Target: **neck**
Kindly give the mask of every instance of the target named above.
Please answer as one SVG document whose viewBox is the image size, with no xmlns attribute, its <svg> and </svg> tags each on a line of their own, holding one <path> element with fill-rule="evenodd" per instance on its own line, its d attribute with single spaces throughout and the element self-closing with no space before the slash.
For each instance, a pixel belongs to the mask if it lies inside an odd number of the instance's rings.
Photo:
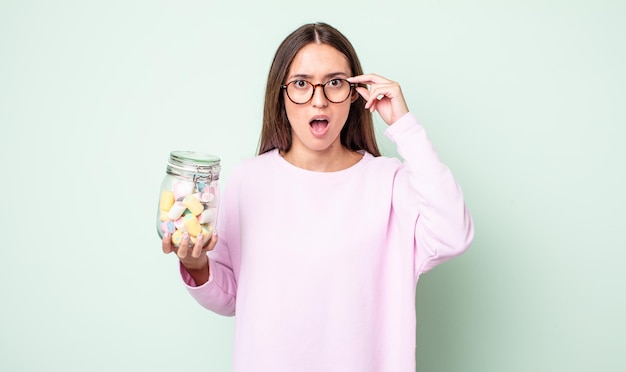
<svg viewBox="0 0 626 372">
<path fill-rule="evenodd" d="M 312 171 L 325 172 L 333 172 L 346 169 L 357 163 L 363 157 L 360 153 L 349 150 L 342 146 L 332 146 L 323 151 L 316 151 L 305 149 L 291 149 L 287 152 L 281 152 L 282 157 L 287 161 L 293 165 L 300 168 Z"/>
</svg>

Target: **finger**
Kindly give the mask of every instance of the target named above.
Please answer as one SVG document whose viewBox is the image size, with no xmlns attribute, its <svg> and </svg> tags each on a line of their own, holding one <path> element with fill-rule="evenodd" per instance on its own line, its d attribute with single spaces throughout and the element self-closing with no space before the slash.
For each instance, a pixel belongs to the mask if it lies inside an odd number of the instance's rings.
<svg viewBox="0 0 626 372">
<path fill-rule="evenodd" d="M 385 94 L 376 94 L 376 93 L 365 88 L 359 87 L 355 88 L 359 94 L 366 100 L 366 103 L 365 108 L 368 109 L 372 112 L 375 110 L 375 106 L 376 102 L 383 98 Z"/>
<path fill-rule="evenodd" d="M 171 236 L 169 232 L 166 232 L 163 237 L 162 240 L 162 249 L 165 254 L 169 254 L 170 253 L 173 251 L 171 239 Z"/>
<path fill-rule="evenodd" d="M 204 243 L 203 234 L 199 234 L 196 242 L 191 253 L 192 257 L 197 258 L 201 255 Z"/>
<path fill-rule="evenodd" d="M 389 80 L 375 74 L 364 74 L 356 76 L 345 79 L 352 83 L 370 84 L 375 84 L 386 83 L 390 82 Z"/>
<path fill-rule="evenodd" d="M 211 238 L 204 250 L 206 251 L 210 251 L 214 249 L 217 244 L 218 240 L 218 237 L 217 230 L 214 230 Z"/>
<path fill-rule="evenodd" d="M 370 96 L 370 93 L 368 89 L 363 87 L 356 87 L 356 89 L 357 93 L 361 95 L 366 101 L 368 101 Z"/>
<path fill-rule="evenodd" d="M 186 231 L 184 234 L 177 252 L 179 258 L 185 258 L 187 255 L 189 247 L 189 235 Z"/>
<path fill-rule="evenodd" d="M 369 98 L 366 103 L 365 107 L 366 109 L 370 109 L 371 112 L 375 111 L 375 110 L 377 103 L 388 95 L 388 93 L 385 89 L 385 87 L 377 87 L 372 89 L 369 93 Z"/>
</svg>

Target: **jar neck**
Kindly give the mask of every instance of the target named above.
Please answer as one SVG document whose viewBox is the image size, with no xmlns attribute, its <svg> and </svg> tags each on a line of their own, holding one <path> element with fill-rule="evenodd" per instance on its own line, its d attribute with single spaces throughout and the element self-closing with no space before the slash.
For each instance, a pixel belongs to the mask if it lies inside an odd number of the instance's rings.
<svg viewBox="0 0 626 372">
<path fill-rule="evenodd" d="M 187 178 L 196 182 L 200 180 L 207 182 L 219 180 L 220 166 L 220 159 L 215 156 L 207 154 L 187 151 L 174 151 L 169 154 L 171 155 L 167 164 L 166 173 L 172 175 Z"/>
</svg>

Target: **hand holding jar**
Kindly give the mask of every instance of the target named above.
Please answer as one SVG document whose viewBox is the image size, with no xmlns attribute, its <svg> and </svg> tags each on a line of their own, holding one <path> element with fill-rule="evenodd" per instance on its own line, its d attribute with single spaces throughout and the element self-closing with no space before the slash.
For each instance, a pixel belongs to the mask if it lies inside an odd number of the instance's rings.
<svg viewBox="0 0 626 372">
<path fill-rule="evenodd" d="M 175 252 L 185 267 L 192 270 L 197 269 L 206 264 L 206 252 L 213 249 L 217 241 L 216 225 L 219 202 L 219 186 L 220 158 L 211 155 L 187 151 L 173 151 L 170 155 L 166 170 L 166 175 L 162 181 L 157 218 L 157 231 L 162 240 L 163 253 Z"/>
</svg>

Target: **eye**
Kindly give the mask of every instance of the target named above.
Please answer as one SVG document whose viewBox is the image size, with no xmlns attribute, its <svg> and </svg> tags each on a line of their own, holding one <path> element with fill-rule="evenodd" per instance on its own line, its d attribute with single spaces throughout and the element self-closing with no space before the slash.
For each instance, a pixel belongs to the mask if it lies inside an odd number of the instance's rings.
<svg viewBox="0 0 626 372">
<path fill-rule="evenodd" d="M 303 80 L 295 80 L 292 82 L 294 87 L 300 89 L 305 89 L 309 86 L 308 85 L 307 81 Z"/>
<path fill-rule="evenodd" d="M 342 79 L 332 79 L 327 82 L 327 85 L 332 88 L 338 88 L 342 86 L 344 82 L 343 81 Z"/>
</svg>

